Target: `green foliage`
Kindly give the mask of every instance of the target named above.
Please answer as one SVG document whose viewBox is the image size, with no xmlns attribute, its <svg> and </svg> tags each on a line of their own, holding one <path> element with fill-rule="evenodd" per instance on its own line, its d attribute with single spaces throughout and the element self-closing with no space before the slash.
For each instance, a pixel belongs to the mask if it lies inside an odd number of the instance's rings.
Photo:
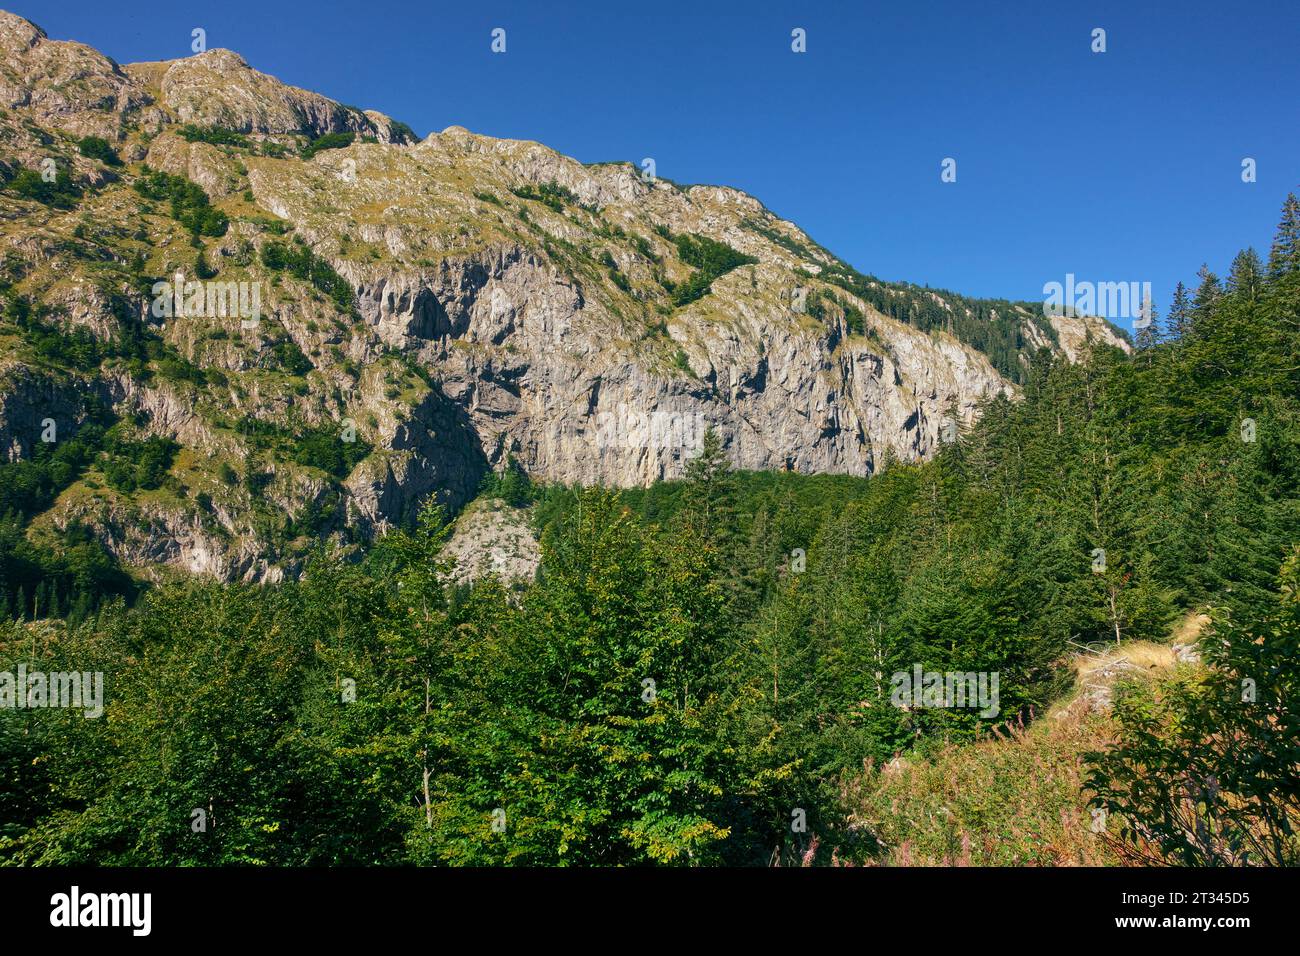
<svg viewBox="0 0 1300 956">
<path fill-rule="evenodd" d="M 261 248 L 261 260 L 266 267 L 275 271 L 286 270 L 296 278 L 308 282 L 331 299 L 340 310 L 351 313 L 354 309 L 354 291 L 348 281 L 338 274 L 326 260 L 317 255 L 303 242 L 283 243 L 270 241 Z"/>
<path fill-rule="evenodd" d="M 200 249 L 196 258 L 194 269 L 196 278 L 200 280 L 205 280 L 210 279 L 216 276 L 217 272 L 208 262 L 204 251 Z"/>
<path fill-rule="evenodd" d="M 81 197 L 82 189 L 72 181 L 68 173 L 60 168 L 52 182 L 48 182 L 38 173 L 29 169 L 20 169 L 5 185 L 5 189 L 22 199 L 36 201 L 52 208 L 65 210 L 73 208 Z"/>
<path fill-rule="evenodd" d="M 329 423 L 312 426 L 299 424 L 283 425 L 246 416 L 236 424 L 236 429 L 255 450 L 321 470 L 338 479 L 346 477 L 356 465 L 371 452 L 371 446 L 354 433 L 346 423 Z M 245 474 L 245 480 L 254 495 L 258 494 L 271 476 L 259 473 L 250 467 Z"/>
<path fill-rule="evenodd" d="M 184 124 L 175 131 L 188 142 L 201 142 L 213 145 L 234 146 L 244 148 L 251 148 L 253 144 L 247 137 L 231 129 L 215 126 L 204 126 L 193 124 Z"/>
<path fill-rule="evenodd" d="M 298 463 L 320 469 L 339 479 L 345 478 L 359 462 L 369 454 L 372 447 L 359 438 L 349 441 L 344 441 L 339 426 L 324 425 L 318 428 L 303 430 L 298 437 L 291 458 Z"/>
<path fill-rule="evenodd" d="M 579 201 L 577 196 L 569 189 L 551 180 L 536 187 L 529 184 L 510 190 L 515 195 L 524 199 L 540 202 L 557 212 L 561 212 L 566 204 L 578 205 Z"/>
<path fill-rule="evenodd" d="M 183 177 L 176 176 L 160 171 L 149 171 L 134 183 L 134 187 L 141 195 L 152 200 L 170 202 L 171 216 L 197 236 L 223 237 L 228 227 L 228 219 L 224 213 L 210 206 L 208 196 L 198 185 Z"/>
<path fill-rule="evenodd" d="M 78 141 L 78 149 L 82 156 L 99 160 L 109 166 L 118 166 L 122 165 L 120 158 L 107 140 L 93 135 L 84 137 Z"/>
<path fill-rule="evenodd" d="M 49 307 L 34 307 L 27 298 L 12 291 L 3 294 L 5 302 L 3 320 L 14 327 L 24 342 L 36 356 L 55 367 L 86 372 L 94 371 L 110 359 L 122 360 L 135 377 L 147 381 L 151 376 L 149 365 L 153 360 L 165 365 L 178 377 L 182 377 L 180 370 L 187 365 L 191 371 L 188 376 L 192 381 L 197 372 L 152 330 L 146 326 L 128 299 L 109 292 L 109 305 L 117 325 L 112 338 L 101 339 L 82 327 L 71 327 L 46 322 L 53 314 Z"/>
<path fill-rule="evenodd" d="M 756 263 L 757 259 L 743 254 L 727 245 L 704 236 L 685 234 L 671 238 L 681 259 L 698 270 L 686 281 L 672 289 L 673 303 L 679 307 L 699 299 L 708 293 L 714 280 L 724 274 L 742 265 Z"/>
<path fill-rule="evenodd" d="M 863 314 L 855 307 L 851 305 L 845 305 L 843 308 L 844 319 L 846 329 L 850 335 L 865 335 L 867 331 Z"/>
<path fill-rule="evenodd" d="M 54 547 L 32 542 L 25 534 L 21 520 L 11 513 L 0 520 L 0 618 L 11 619 L 65 618 L 74 625 L 116 598 L 134 599 L 138 587 L 84 525 L 74 523 L 61 533 Z"/>
<path fill-rule="evenodd" d="M 305 160 L 309 160 L 320 152 L 327 150 L 345 148 L 351 145 L 355 139 L 355 132 L 330 132 L 322 135 L 313 140 L 302 150 L 301 157 Z"/>
<path fill-rule="evenodd" d="M 391 119 L 390 124 L 393 142 L 399 142 L 414 143 L 419 141 L 419 137 L 409 125 L 403 122 Z"/>
<path fill-rule="evenodd" d="M 128 494 L 138 490 L 151 490 L 160 487 L 170 468 L 179 446 L 172 439 L 159 436 L 150 436 L 141 440 L 130 439 L 120 424 L 110 429 L 105 436 L 103 457 L 100 464 L 109 485 L 119 492 Z"/>
<path fill-rule="evenodd" d="M 1023 322 L 1031 322 L 1048 341 L 1056 342 L 1058 333 L 1043 316 L 1042 303 L 970 298 L 944 290 L 935 290 L 906 283 L 889 283 L 861 273 L 839 259 L 823 268 L 816 278 L 847 290 L 885 315 L 925 331 L 943 330 L 984 353 L 1001 375 L 1019 384 L 1025 381 L 1027 366 L 1024 359 L 1033 348 L 1022 334 Z M 862 331 L 855 311 L 851 318 L 846 308 L 846 318 L 851 334 Z"/>
<path fill-rule="evenodd" d="M 480 496 L 503 499 L 510 506 L 518 508 L 526 507 L 538 499 L 541 490 L 531 480 L 512 454 L 507 456 L 506 464 L 498 471 L 488 472 L 484 477 L 479 490 Z"/>
<path fill-rule="evenodd" d="M 96 457 L 103 443 L 104 429 L 97 421 L 89 421 L 72 435 L 53 442 L 32 441 L 32 453 L 29 458 L 0 463 L 0 515 L 15 515 L 29 518 L 47 509 L 62 490 L 71 484 Z"/>
<path fill-rule="evenodd" d="M 133 608 L 85 604 L 125 590 L 95 550 L 43 558 L 26 549 L 23 522 L 95 459 L 116 488 L 152 487 L 166 480 L 171 444 L 115 427 L 80 450 L 38 452 L 6 474 L 5 599 L 26 618 L 66 607 L 73 579 L 81 580 L 82 624 L 0 629 L 0 661 L 104 670 L 113 692 L 104 721 L 57 711 L 0 711 L 0 769 L 19 783 L 0 798 L 0 862 L 58 864 L 227 864 L 681 865 L 891 859 L 912 839 L 922 860 L 1039 863 L 1086 852 L 1066 818 L 1080 811 L 1078 740 L 1056 761 L 1027 748 L 1007 754 L 1003 778 L 985 790 L 925 774 L 884 780 L 875 769 L 896 756 L 951 769 L 1007 722 L 1027 727 L 1068 689 L 1072 645 L 1165 639 L 1175 617 L 1213 604 L 1216 629 L 1201 645 L 1211 667 L 1117 698 L 1117 745 L 1095 756 L 1094 792 L 1128 829 L 1124 852 L 1177 862 L 1296 862 L 1295 659 L 1300 649 L 1300 413 L 1300 270 L 1264 270 L 1246 254 L 1222 285 L 1206 269 L 1182 333 L 1152 342 L 1137 355 L 1095 347 L 1076 365 L 1039 351 L 1026 366 L 1022 398 L 988 400 L 978 421 L 923 465 L 875 458 L 872 477 L 822 476 L 738 472 L 728 462 L 735 439 L 709 429 L 678 480 L 620 492 L 534 487 L 513 459 L 483 490 L 533 508 L 543 556 L 536 581 L 508 593 L 496 579 L 452 587 L 440 512 L 432 503 L 354 562 L 321 553 L 299 579 L 268 587 L 190 583 L 158 586 Z M 334 430 L 244 420 L 237 425 L 252 451 L 241 472 L 254 498 L 272 477 L 266 459 L 293 460 L 341 479 L 369 449 Z M 996 706 L 897 706 L 892 676 L 915 668 L 999 675 Z M 332 486 L 280 533 L 322 536 L 338 526 L 339 497 Z M 677 249 L 701 276 L 736 265 L 734 249 L 676 236 Z M 314 256 L 301 244 L 266 244 L 266 265 L 312 278 Z M 22 330 L 40 321 L 30 303 L 7 290 L 5 321 Z M 963 847 L 964 826 L 1005 834 L 997 845 Z M 1001 804 L 1024 792 L 1041 801 L 1023 814 Z M 1011 773 L 1049 776 L 1014 790 L 1004 780 Z M 1053 848 L 1025 829 L 1047 824 L 1051 808 Z M 193 809 L 206 811 L 207 830 L 191 829 Z"/>
<path fill-rule="evenodd" d="M 277 366 L 291 375 L 301 376 L 315 368 L 298 345 L 291 339 L 286 339 L 275 342 L 271 349 Z"/>
<path fill-rule="evenodd" d="M 1248 865 L 1295 866 L 1300 860 L 1300 839 L 1294 825 L 1300 818 L 1300 757 L 1295 750 L 1300 734 L 1300 674 L 1294 664 L 1300 654 L 1300 551 L 1297 547 L 1280 572 L 1280 595 L 1242 620 L 1223 614 L 1201 644 L 1211 669 L 1186 672 L 1156 686 L 1132 685 L 1115 702 L 1119 736 L 1113 748 L 1089 755 L 1095 766 L 1089 782 L 1097 805 L 1120 818 L 1127 853 L 1141 863 L 1197 866 Z"/>
</svg>

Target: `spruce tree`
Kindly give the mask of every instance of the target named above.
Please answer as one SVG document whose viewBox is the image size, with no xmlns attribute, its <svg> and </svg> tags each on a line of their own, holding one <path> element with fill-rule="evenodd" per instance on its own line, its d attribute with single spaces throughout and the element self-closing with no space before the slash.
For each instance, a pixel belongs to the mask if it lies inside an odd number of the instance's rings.
<svg viewBox="0 0 1300 956">
<path fill-rule="evenodd" d="M 1166 325 L 1167 334 L 1171 339 L 1178 340 L 1182 339 L 1190 329 L 1191 321 L 1191 302 L 1185 285 L 1180 281 L 1176 285 L 1171 306 Z"/>
<path fill-rule="evenodd" d="M 1221 283 L 1216 274 L 1210 271 L 1207 264 L 1203 264 L 1197 273 L 1200 281 L 1193 299 L 1191 331 L 1192 335 L 1200 335 L 1205 331 L 1223 292 Z"/>
<path fill-rule="evenodd" d="M 1290 193 L 1284 203 L 1282 215 L 1270 253 L 1268 269 L 1270 278 L 1275 279 L 1292 272 L 1300 271 L 1300 205 L 1294 193 Z"/>
<path fill-rule="evenodd" d="M 720 438 L 714 428 L 708 427 L 703 438 L 700 453 L 687 463 L 683 476 L 687 484 L 684 496 L 684 520 L 692 527 L 726 559 L 731 556 L 737 534 L 736 519 L 736 482 Z"/>
<path fill-rule="evenodd" d="M 1139 352 L 1149 353 L 1159 342 L 1159 329 L 1157 321 L 1157 313 L 1152 301 L 1149 296 L 1144 298 L 1142 303 L 1139 322 L 1146 323 L 1137 328 L 1135 343 Z M 1149 366 L 1150 357 L 1148 353 L 1146 361 Z"/>
<path fill-rule="evenodd" d="M 1255 301 L 1263 285 L 1263 264 L 1258 255 L 1252 247 L 1238 253 L 1232 263 L 1227 284 L 1229 292 L 1243 296 L 1249 302 Z"/>
</svg>

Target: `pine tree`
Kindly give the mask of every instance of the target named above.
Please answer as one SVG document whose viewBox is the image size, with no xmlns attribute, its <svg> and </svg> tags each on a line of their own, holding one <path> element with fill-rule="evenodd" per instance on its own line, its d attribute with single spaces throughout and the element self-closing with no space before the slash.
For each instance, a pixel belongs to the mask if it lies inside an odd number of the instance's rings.
<svg viewBox="0 0 1300 956">
<path fill-rule="evenodd" d="M 1223 292 L 1221 283 L 1216 274 L 1209 270 L 1207 264 L 1203 264 L 1197 274 L 1200 281 L 1193 299 L 1191 330 L 1192 335 L 1198 335 L 1205 331 Z"/>
<path fill-rule="evenodd" d="M 1189 332 L 1191 323 L 1191 303 L 1185 286 L 1180 280 L 1176 286 L 1169 314 L 1167 319 L 1166 328 L 1168 337 L 1175 340 L 1180 340 Z"/>
<path fill-rule="evenodd" d="M 1148 295 L 1142 301 L 1139 322 L 1146 323 L 1138 327 L 1135 342 L 1138 351 L 1147 353 L 1159 343 L 1159 328 L 1157 320 L 1157 312 L 1151 299 Z M 1150 364 L 1150 356 L 1148 353 L 1145 363 Z"/>
<path fill-rule="evenodd" d="M 1250 302 L 1255 301 L 1262 287 L 1264 279 L 1262 261 L 1252 247 L 1238 253 L 1232 263 L 1227 283 L 1228 290 L 1232 293 L 1240 295 Z"/>
<path fill-rule="evenodd" d="M 1268 271 L 1271 279 L 1276 279 L 1285 274 L 1300 271 L 1300 202 L 1292 192 L 1284 202 L 1281 220 L 1270 253 Z"/>
</svg>

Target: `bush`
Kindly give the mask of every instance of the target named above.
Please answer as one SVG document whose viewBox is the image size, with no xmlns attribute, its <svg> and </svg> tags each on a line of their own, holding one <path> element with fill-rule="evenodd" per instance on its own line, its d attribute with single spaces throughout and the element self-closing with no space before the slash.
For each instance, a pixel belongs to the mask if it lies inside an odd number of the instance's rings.
<svg viewBox="0 0 1300 956">
<path fill-rule="evenodd" d="M 179 446 L 169 438 L 154 436 L 138 441 L 123 437 L 118 425 L 106 433 L 103 469 L 107 483 L 116 490 L 123 493 L 130 493 L 138 489 L 147 490 L 158 488 L 162 483 L 171 465 Z"/>
<path fill-rule="evenodd" d="M 185 226 L 196 236 L 218 237 L 224 235 L 228 227 L 228 219 L 224 213 L 210 206 L 208 196 L 198 185 L 183 177 L 176 176 L 160 171 L 152 171 L 135 183 L 135 190 L 148 199 L 170 201 L 172 217 Z"/>
<path fill-rule="evenodd" d="M 212 126 L 201 126 L 194 124 L 186 124 L 176 131 L 183 138 L 190 142 L 202 142 L 214 145 L 226 145 L 242 147 L 251 147 L 251 142 L 243 135 L 227 128 Z"/>
<path fill-rule="evenodd" d="M 66 172 L 58 171 L 53 182 L 46 182 L 40 174 L 28 169 L 21 169 L 9 182 L 5 188 L 20 198 L 35 201 L 56 209 L 72 209 L 81 196 L 81 189 L 72 182 Z"/>
<path fill-rule="evenodd" d="M 275 271 L 287 270 L 296 278 L 310 282 L 314 287 L 328 295 L 341 310 L 351 312 L 353 308 L 354 291 L 346 279 L 339 275 L 328 262 L 318 256 L 304 244 L 298 243 L 286 244 L 272 241 L 265 244 L 261 251 L 262 262 L 268 268 Z"/>
<path fill-rule="evenodd" d="M 562 212 L 565 203 L 578 204 L 578 197 L 569 189 L 552 181 L 543 184 L 538 188 L 528 185 L 510 190 L 515 195 L 524 199 L 540 202 L 557 212 Z"/>
<path fill-rule="evenodd" d="M 333 132 L 324 134 L 311 142 L 303 149 L 301 155 L 304 160 L 309 160 L 319 153 L 326 150 L 344 148 L 354 143 L 355 134 L 351 132 Z"/>
<path fill-rule="evenodd" d="M 271 348 L 277 365 L 289 374 L 297 376 L 304 375 L 315 368 L 296 343 L 289 338 L 275 343 Z"/>
<path fill-rule="evenodd" d="M 322 470 L 339 479 L 345 478 L 359 462 L 369 454 L 370 446 L 358 438 L 350 442 L 343 441 L 339 426 L 325 426 L 306 431 L 301 435 L 292 451 L 292 459 L 297 463 Z"/>
<path fill-rule="evenodd" d="M 107 140 L 96 136 L 85 136 L 78 143 L 78 147 L 82 156 L 99 160 L 109 166 L 121 166 L 121 160 Z"/>
</svg>

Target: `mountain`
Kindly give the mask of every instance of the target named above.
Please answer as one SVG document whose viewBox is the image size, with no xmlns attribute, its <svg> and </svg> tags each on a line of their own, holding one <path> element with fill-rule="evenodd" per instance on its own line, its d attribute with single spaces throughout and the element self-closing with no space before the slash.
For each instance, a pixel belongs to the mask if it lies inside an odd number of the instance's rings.
<svg viewBox="0 0 1300 956">
<path fill-rule="evenodd" d="M 513 460 L 535 481 L 630 486 L 679 476 L 708 428 L 717 431 L 730 462 L 741 469 L 870 475 L 889 459 L 923 460 L 935 451 L 945 415 L 969 425 L 989 398 L 1015 395 L 1040 347 L 1076 360 L 1092 341 L 1129 350 L 1124 338 L 1100 318 L 1045 317 L 1037 304 L 982 300 L 862 275 L 741 190 L 647 178 L 630 163 L 583 164 L 537 143 L 489 138 L 456 126 L 420 139 L 402 122 L 281 83 L 224 49 L 184 59 L 122 66 L 81 43 L 53 41 L 26 19 L 0 12 L 0 283 L 5 305 L 0 327 L 0 445 L 13 473 L 3 502 L 30 543 L 56 550 L 93 540 L 113 559 L 155 578 L 171 568 L 254 582 L 292 575 L 322 538 L 353 548 L 410 519 L 429 495 L 454 509 L 473 499 L 485 475 Z"/>
</svg>

